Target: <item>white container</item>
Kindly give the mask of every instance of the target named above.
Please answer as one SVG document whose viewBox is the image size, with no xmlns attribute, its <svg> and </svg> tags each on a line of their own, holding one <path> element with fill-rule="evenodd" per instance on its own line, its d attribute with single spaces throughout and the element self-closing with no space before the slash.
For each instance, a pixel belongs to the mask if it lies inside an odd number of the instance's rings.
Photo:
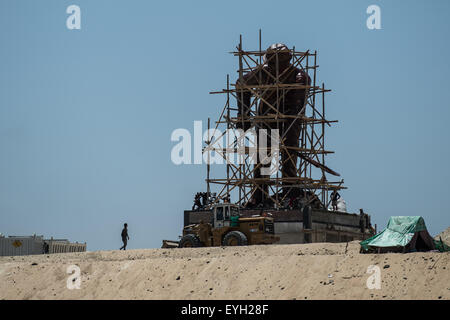
<svg viewBox="0 0 450 320">
<path fill-rule="evenodd" d="M 11 256 L 26 255 L 43 254 L 43 245 L 44 243 L 43 236 L 11 236 L 7 237 L 1 236 L 0 239 L 0 256 Z"/>
</svg>

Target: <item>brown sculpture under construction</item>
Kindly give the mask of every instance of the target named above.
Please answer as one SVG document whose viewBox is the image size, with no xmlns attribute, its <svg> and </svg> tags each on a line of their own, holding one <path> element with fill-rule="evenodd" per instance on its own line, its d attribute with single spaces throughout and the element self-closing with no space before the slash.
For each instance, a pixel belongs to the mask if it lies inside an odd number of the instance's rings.
<svg viewBox="0 0 450 320">
<path fill-rule="evenodd" d="M 232 202 L 245 207 L 269 207 L 282 208 L 299 201 L 303 205 L 311 205 L 316 208 L 328 208 L 329 192 L 344 189 L 343 180 L 329 181 L 327 176 L 340 176 L 325 165 L 325 155 L 333 152 L 325 150 L 325 127 L 336 121 L 330 121 L 325 118 L 325 93 L 331 91 L 316 85 L 317 65 L 317 52 L 312 53 L 308 51 L 301 52 L 280 43 L 273 44 L 266 50 L 250 51 L 242 50 L 242 38 L 234 54 L 239 60 L 238 78 L 233 86 L 227 76 L 227 88 L 219 92 L 227 95 L 226 104 L 216 125 L 225 124 L 227 129 L 256 130 L 259 142 L 261 138 L 260 129 L 266 129 L 268 138 L 266 148 L 270 151 L 271 143 L 270 131 L 278 128 L 280 154 L 276 159 L 279 164 L 277 171 L 264 174 L 260 172 L 271 164 L 262 162 L 258 151 L 256 163 L 251 163 L 249 153 L 246 148 L 246 159 L 238 164 L 227 162 L 227 178 L 210 178 L 210 166 L 208 166 L 207 188 L 210 192 L 210 184 L 223 185 L 214 201 L 219 202 L 237 190 L 237 201 Z M 223 157 L 227 159 L 226 152 L 238 149 L 237 141 L 233 141 L 224 148 Z M 231 105 L 236 100 L 236 106 Z"/>
</svg>

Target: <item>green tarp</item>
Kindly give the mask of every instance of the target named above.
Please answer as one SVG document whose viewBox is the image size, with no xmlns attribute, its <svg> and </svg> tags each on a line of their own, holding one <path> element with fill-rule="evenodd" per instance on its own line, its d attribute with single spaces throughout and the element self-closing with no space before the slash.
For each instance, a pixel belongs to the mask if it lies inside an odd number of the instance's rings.
<svg viewBox="0 0 450 320">
<path fill-rule="evenodd" d="M 440 239 L 439 241 L 435 240 L 434 241 L 436 249 L 440 251 L 441 252 L 450 252 L 450 246 L 449 246 L 442 241 Z"/>
<path fill-rule="evenodd" d="M 416 244 L 421 246 L 421 249 L 427 248 L 431 250 L 436 248 L 435 242 L 428 233 L 423 218 L 419 216 L 394 216 L 396 217 L 391 217 L 388 223 L 387 228 L 380 233 L 364 241 L 360 242 L 361 247 L 363 252 L 379 248 L 380 249 L 395 248 L 399 251 L 414 251 L 416 248 Z"/>
</svg>

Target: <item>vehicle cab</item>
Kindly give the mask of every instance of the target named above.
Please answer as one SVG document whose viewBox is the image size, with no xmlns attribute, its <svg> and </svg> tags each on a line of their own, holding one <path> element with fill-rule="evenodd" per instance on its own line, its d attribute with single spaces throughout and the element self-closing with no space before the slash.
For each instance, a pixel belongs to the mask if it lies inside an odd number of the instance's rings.
<svg viewBox="0 0 450 320">
<path fill-rule="evenodd" d="M 232 222 L 232 217 L 236 217 L 239 218 L 240 214 L 238 205 L 229 203 L 220 203 L 222 204 L 217 204 L 213 206 L 213 227 L 216 228 L 220 228 L 226 226 L 231 226 Z"/>
</svg>

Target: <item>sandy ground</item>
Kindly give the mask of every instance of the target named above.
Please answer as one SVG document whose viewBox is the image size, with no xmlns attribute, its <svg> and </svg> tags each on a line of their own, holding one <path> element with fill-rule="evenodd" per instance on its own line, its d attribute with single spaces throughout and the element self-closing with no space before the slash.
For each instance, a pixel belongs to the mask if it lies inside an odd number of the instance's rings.
<svg viewBox="0 0 450 320">
<path fill-rule="evenodd" d="M 446 243 L 448 245 L 450 245 L 450 227 L 448 228 L 436 236 L 435 237 L 434 239 L 438 240 L 442 239 L 442 241 Z"/>
<path fill-rule="evenodd" d="M 162 249 L 149 249 L 122 251 L 106 251 L 30 256 L 0 257 L 0 299 L 303 299 L 450 299 L 450 253 L 435 252 L 399 254 L 359 254 L 359 245 L 357 241 L 349 243 L 331 244 L 318 243 L 312 244 L 206 248 Z M 81 271 L 81 289 L 67 290 L 67 266 L 78 265 Z M 367 289 L 366 281 L 371 275 L 366 272 L 370 265 L 379 266 L 381 271 L 381 289 Z"/>
</svg>

